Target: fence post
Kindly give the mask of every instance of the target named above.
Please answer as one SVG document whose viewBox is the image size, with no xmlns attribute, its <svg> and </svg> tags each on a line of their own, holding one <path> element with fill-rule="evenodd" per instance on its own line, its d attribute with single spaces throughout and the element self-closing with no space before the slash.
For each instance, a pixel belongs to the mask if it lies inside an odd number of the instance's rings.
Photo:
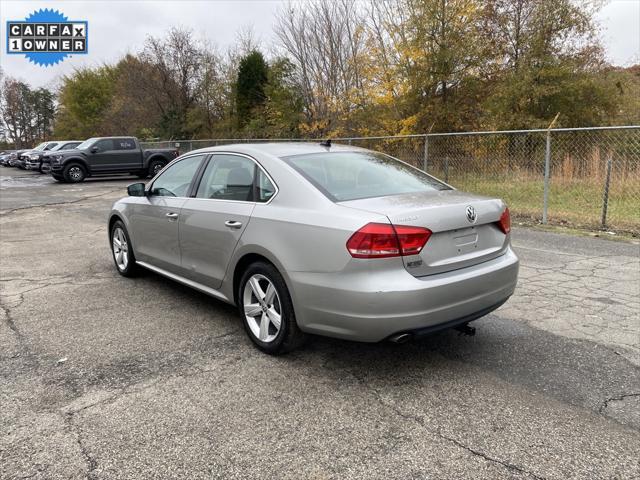
<svg viewBox="0 0 640 480">
<path fill-rule="evenodd" d="M 429 138 L 428 134 L 425 134 L 424 138 L 424 142 L 423 163 L 423 168 L 424 172 L 427 172 L 428 164 L 428 146 Z"/>
<path fill-rule="evenodd" d="M 543 211 L 543 216 L 542 223 L 547 225 L 548 219 L 548 201 L 550 184 L 550 174 L 551 152 L 551 130 L 554 126 L 559 117 L 560 113 L 559 111 L 549 125 L 547 131 L 545 157 L 544 188 Z"/>
<path fill-rule="evenodd" d="M 449 163 L 448 156 L 445 156 L 444 159 L 444 167 L 445 183 L 449 184 Z"/>
<path fill-rule="evenodd" d="M 547 225 L 548 219 L 548 211 L 549 189 L 550 173 L 551 151 L 551 132 L 552 131 L 548 130 L 546 136 L 545 162 L 544 179 L 544 189 L 543 210 L 543 214 L 542 223 Z"/>
<path fill-rule="evenodd" d="M 606 220 L 608 207 L 609 195 L 610 181 L 612 165 L 612 157 L 610 151 L 607 157 L 607 166 L 606 173 L 604 190 L 603 195 L 603 205 L 602 210 L 601 225 L 602 229 L 606 229 Z"/>
</svg>

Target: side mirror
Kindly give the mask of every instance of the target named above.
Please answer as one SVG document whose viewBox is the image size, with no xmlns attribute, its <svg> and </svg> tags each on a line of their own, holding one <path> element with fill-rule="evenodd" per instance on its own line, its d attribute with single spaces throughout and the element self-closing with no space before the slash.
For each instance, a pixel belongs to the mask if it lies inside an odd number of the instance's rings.
<svg viewBox="0 0 640 480">
<path fill-rule="evenodd" d="M 92 153 L 96 153 L 98 152 L 98 148 L 95 146 L 91 148 L 90 151 Z"/>
<path fill-rule="evenodd" d="M 127 188 L 127 192 L 129 196 L 140 197 L 145 196 L 145 184 L 141 182 L 137 183 L 135 183 L 128 186 Z"/>
</svg>

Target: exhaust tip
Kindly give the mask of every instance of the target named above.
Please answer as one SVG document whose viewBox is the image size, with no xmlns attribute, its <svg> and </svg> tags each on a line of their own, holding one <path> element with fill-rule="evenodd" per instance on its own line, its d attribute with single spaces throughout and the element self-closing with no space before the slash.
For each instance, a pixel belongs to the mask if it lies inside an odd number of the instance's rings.
<svg viewBox="0 0 640 480">
<path fill-rule="evenodd" d="M 399 344 L 405 343 L 411 339 L 413 335 L 408 333 L 401 333 L 393 335 L 389 339 L 389 341 Z"/>
</svg>

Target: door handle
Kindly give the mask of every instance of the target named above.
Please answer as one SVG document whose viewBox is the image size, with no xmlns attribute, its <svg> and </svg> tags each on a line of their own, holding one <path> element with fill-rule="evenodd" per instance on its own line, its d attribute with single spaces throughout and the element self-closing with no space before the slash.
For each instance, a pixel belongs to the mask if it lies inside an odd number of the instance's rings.
<svg viewBox="0 0 640 480">
<path fill-rule="evenodd" d="M 229 220 L 225 222 L 225 226 L 229 227 L 230 228 L 238 229 L 242 227 L 242 222 L 230 220 Z"/>
<path fill-rule="evenodd" d="M 174 220 L 178 218 L 178 214 L 177 213 L 169 212 L 170 213 L 166 213 L 166 218 L 167 216 L 170 220 Z"/>
</svg>

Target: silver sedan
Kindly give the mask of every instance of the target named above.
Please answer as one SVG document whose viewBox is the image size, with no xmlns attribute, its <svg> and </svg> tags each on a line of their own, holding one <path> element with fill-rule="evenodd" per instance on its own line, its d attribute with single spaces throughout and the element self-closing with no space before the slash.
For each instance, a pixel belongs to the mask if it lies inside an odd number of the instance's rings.
<svg viewBox="0 0 640 480">
<path fill-rule="evenodd" d="M 173 160 L 147 184 L 139 183 L 128 186 L 128 196 L 115 203 L 109 217 L 109 234 L 115 266 L 122 276 L 134 276 L 142 267 L 206 293 L 225 302 L 237 305 L 248 336 L 262 350 L 276 355 L 301 345 L 308 333 L 368 342 L 385 340 L 400 341 L 445 328 L 464 326 L 502 305 L 515 291 L 519 261 L 510 246 L 510 212 L 501 200 L 464 193 L 407 164 L 385 154 L 348 146 L 302 143 L 228 145 L 197 150 Z"/>
</svg>

